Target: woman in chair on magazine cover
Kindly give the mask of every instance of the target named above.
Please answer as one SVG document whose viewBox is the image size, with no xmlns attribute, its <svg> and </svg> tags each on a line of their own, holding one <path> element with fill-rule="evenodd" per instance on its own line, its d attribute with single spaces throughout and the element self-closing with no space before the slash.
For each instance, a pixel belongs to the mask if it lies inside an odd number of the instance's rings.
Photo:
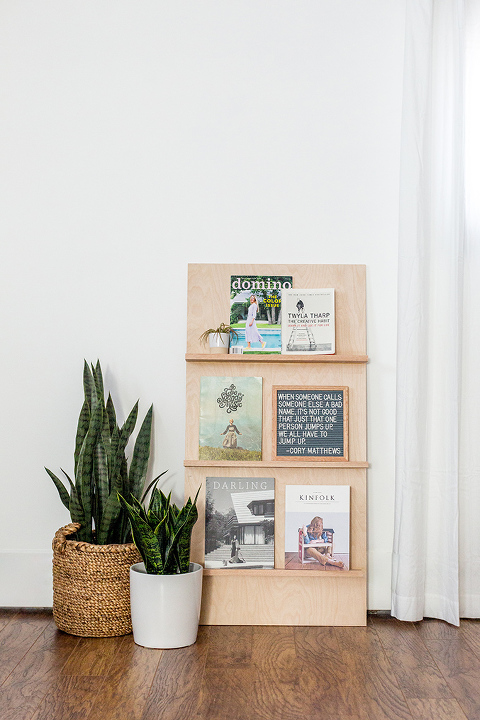
<svg viewBox="0 0 480 720">
<path fill-rule="evenodd" d="M 311 557 L 321 563 L 324 568 L 328 564 L 339 568 L 343 568 L 344 564 L 342 561 L 334 560 L 332 556 L 328 553 L 328 549 L 324 547 L 308 547 L 305 552 L 307 556 Z M 308 527 L 303 526 L 304 546 L 314 541 L 322 538 L 323 528 L 323 520 L 321 517 L 315 516 Z"/>
<path fill-rule="evenodd" d="M 257 342 L 261 343 L 262 350 L 265 347 L 266 343 L 258 331 L 255 318 L 258 310 L 258 304 L 256 296 L 252 295 L 250 298 L 250 304 L 247 317 L 245 329 L 245 337 L 247 344 L 246 350 L 251 350 L 251 342 Z"/>
</svg>

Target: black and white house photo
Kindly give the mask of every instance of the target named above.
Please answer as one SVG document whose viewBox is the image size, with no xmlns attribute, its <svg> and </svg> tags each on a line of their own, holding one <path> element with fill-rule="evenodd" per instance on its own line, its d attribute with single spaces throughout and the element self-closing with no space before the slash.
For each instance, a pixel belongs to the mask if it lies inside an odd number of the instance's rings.
<svg viewBox="0 0 480 720">
<path fill-rule="evenodd" d="M 206 477 L 205 568 L 274 568 L 274 478 L 244 478 Z"/>
</svg>

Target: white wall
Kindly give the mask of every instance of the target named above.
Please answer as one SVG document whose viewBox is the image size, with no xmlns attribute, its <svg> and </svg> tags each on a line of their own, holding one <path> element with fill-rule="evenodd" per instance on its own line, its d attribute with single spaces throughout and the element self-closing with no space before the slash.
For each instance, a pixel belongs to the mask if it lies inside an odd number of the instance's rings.
<svg viewBox="0 0 480 720">
<path fill-rule="evenodd" d="M 0 605 L 41 606 L 51 604 L 50 545 L 54 531 L 69 519 L 43 467 L 71 469 L 76 420 L 82 401 L 82 363 L 100 358 L 117 406 L 125 414 L 139 397 L 143 415 L 152 401 L 155 408 L 155 472 L 169 468 L 168 484 L 180 500 L 183 491 L 186 276 L 188 262 L 366 263 L 368 275 L 369 429 L 369 609 L 390 608 L 390 565 L 393 507 L 397 199 L 402 70 L 404 0 L 191 0 L 128 2 L 124 0 L 39 1 L 3 0 L 0 11 L 0 109 L 2 146 L 1 280 L 1 442 Z"/>
</svg>

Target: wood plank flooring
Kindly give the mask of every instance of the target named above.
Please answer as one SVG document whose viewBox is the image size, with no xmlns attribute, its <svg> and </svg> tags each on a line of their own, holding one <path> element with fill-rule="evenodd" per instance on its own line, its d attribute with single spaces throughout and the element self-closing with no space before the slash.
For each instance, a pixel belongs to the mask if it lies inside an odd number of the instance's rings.
<svg viewBox="0 0 480 720">
<path fill-rule="evenodd" d="M 57 631 L 50 611 L 0 610 L 0 720 L 312 720 L 327 718 L 347 720 L 480 720 L 480 621 L 463 620 L 459 629 L 435 620 L 404 624 L 391 618 L 370 616 L 367 628 L 259 627 L 219 626 L 201 627 L 197 643 L 189 648 L 165 651 L 145 649 L 134 644 L 132 636 L 103 639 L 77 638 Z"/>
</svg>

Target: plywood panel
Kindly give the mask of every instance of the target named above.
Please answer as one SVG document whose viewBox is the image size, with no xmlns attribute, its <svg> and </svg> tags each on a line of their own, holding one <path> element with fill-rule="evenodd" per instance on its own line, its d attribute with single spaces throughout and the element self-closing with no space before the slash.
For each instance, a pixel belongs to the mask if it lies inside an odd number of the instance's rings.
<svg viewBox="0 0 480 720">
<path fill-rule="evenodd" d="M 205 573 L 201 624 L 302 625 L 366 625 L 366 372 L 365 265 L 210 265 L 198 264 L 189 266 L 188 294 L 186 460 L 185 493 L 193 496 L 201 485 L 198 502 L 199 518 L 192 535 L 192 560 L 204 563 L 205 503 L 205 477 L 274 477 L 276 490 L 275 515 L 275 570 L 232 569 L 209 571 Z M 336 296 L 336 355 L 332 356 L 222 356 L 208 356 L 198 337 L 207 329 L 229 321 L 229 291 L 231 275 L 292 275 L 295 288 L 335 287 Z M 285 461 L 274 463 L 272 449 L 272 388 L 276 385 L 349 387 L 349 463 Z M 286 484 L 327 485 L 351 485 L 350 571 L 323 572 L 319 570 L 289 571 L 284 569 L 285 518 L 285 488 Z M 262 461 L 257 463 L 200 463 L 198 459 L 200 380 L 202 376 L 254 376 L 263 378 L 263 416 Z"/>
<path fill-rule="evenodd" d="M 293 579 L 283 576 L 276 576 L 273 569 L 270 577 L 264 576 L 257 578 L 240 571 L 233 577 L 224 578 L 219 575 L 205 576 L 200 623 L 210 625 L 287 625 L 291 626 L 354 625 L 365 625 L 366 610 L 365 581 L 361 578 L 330 578 L 324 581 L 318 576 L 306 572 L 304 578 L 296 575 Z"/>
<path fill-rule="evenodd" d="M 188 287 L 189 298 L 188 302 L 187 353 L 200 353 L 205 351 L 199 340 L 200 335 L 208 328 L 215 328 L 222 322 L 228 324 L 230 315 L 230 276 L 235 275 L 292 275 L 294 288 L 335 288 L 336 336 L 336 350 L 337 354 L 366 355 L 365 304 L 365 265 L 256 265 L 190 264 L 189 268 Z"/>
</svg>

